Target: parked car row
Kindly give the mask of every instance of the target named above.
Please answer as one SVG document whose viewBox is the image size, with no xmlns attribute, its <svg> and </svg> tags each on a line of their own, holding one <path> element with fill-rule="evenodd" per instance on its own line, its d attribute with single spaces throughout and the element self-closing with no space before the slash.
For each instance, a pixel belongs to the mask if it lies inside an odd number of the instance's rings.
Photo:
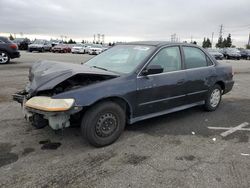
<svg viewBox="0 0 250 188">
<path fill-rule="evenodd" d="M 250 50 L 248 49 L 244 49 L 238 48 L 240 49 L 234 48 L 230 48 L 216 49 L 208 48 L 207 51 L 216 59 L 222 60 L 223 59 L 238 59 L 236 60 L 243 59 L 250 59 Z"/>
<path fill-rule="evenodd" d="M 53 53 L 57 52 L 62 53 L 70 53 L 70 52 L 74 54 L 83 54 L 87 53 L 91 55 L 97 55 L 104 51 L 108 49 L 108 46 L 106 46 L 99 44 L 81 44 L 83 43 L 75 44 L 62 44 L 64 43 L 52 44 L 51 42 L 44 40 L 35 40 L 33 43 L 28 45 L 28 49 L 26 49 L 30 52 L 35 51 L 43 52 L 48 51 L 54 52 Z"/>
<path fill-rule="evenodd" d="M 109 46 L 107 46 L 99 44 L 78 44 L 74 46 L 73 46 L 71 50 L 72 53 L 80 53 L 84 54 L 87 53 L 91 55 L 97 55 L 101 53 L 109 48 Z"/>
</svg>

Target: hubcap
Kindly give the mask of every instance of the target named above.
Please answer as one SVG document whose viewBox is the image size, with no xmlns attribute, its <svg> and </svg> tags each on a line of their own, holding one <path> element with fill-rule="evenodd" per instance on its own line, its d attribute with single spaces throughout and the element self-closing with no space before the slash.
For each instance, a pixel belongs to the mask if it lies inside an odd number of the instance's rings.
<svg viewBox="0 0 250 188">
<path fill-rule="evenodd" d="M 211 106 L 214 107 L 215 107 L 219 104 L 220 100 L 220 90 L 218 89 L 217 89 L 213 90 L 213 92 L 211 93 L 210 102 Z"/>
<path fill-rule="evenodd" d="M 104 113 L 106 114 L 102 114 L 99 118 L 96 125 L 96 134 L 101 137 L 107 137 L 111 135 L 116 130 L 117 126 L 117 119 L 114 114 L 110 113 Z"/>
<path fill-rule="evenodd" d="M 8 56 L 5 52 L 1 52 L 0 55 L 0 63 L 6 63 L 8 60 Z"/>
</svg>

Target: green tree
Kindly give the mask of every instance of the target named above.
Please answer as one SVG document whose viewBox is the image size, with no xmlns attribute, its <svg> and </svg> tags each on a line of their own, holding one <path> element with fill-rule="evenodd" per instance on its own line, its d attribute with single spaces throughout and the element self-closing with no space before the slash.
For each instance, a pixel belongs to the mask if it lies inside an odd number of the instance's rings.
<svg viewBox="0 0 250 188">
<path fill-rule="evenodd" d="M 202 44 L 203 49 L 204 48 L 210 48 L 212 46 L 211 42 L 209 38 L 206 39 L 205 37 Z"/>
<path fill-rule="evenodd" d="M 231 35 L 230 33 L 226 39 L 225 47 L 231 47 L 232 45 Z"/>
<path fill-rule="evenodd" d="M 204 39 L 202 43 L 202 47 L 205 48 L 206 48 L 206 38 L 204 36 Z"/>
<path fill-rule="evenodd" d="M 209 38 L 207 38 L 206 44 L 207 42 L 207 47 L 210 48 L 212 47 L 212 44 Z"/>
<path fill-rule="evenodd" d="M 14 40 L 14 37 L 10 34 L 9 38 L 10 40 Z"/>
<path fill-rule="evenodd" d="M 224 37 L 222 44 L 222 48 L 228 47 L 227 46 L 227 41 Z"/>
<path fill-rule="evenodd" d="M 76 42 L 71 39 L 69 39 L 68 44 L 75 44 Z"/>
<path fill-rule="evenodd" d="M 223 48 L 223 40 L 222 36 L 220 36 L 217 43 L 216 44 L 216 48 Z"/>
<path fill-rule="evenodd" d="M 250 45 L 246 45 L 246 49 L 250 49 Z"/>
</svg>

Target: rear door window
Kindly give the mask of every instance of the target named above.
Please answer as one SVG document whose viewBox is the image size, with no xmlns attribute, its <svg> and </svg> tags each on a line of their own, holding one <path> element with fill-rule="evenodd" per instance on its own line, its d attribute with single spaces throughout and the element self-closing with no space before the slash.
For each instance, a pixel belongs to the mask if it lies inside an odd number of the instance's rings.
<svg viewBox="0 0 250 188">
<path fill-rule="evenodd" d="M 198 48 L 194 47 L 183 47 L 184 56 L 185 64 L 185 68 L 188 69 L 204 67 L 208 66 L 207 65 L 207 59 L 205 53 Z"/>
</svg>

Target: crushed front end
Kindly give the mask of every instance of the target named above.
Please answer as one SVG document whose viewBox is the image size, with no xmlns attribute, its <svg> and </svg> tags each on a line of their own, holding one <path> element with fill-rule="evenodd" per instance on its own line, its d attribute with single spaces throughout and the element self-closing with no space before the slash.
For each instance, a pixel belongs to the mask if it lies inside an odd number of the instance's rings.
<svg viewBox="0 0 250 188">
<path fill-rule="evenodd" d="M 57 95 L 65 92 L 72 91 L 76 93 L 78 89 L 103 81 L 117 77 L 117 74 L 94 68 L 82 65 L 50 61 L 40 61 L 33 64 L 29 71 L 29 82 L 24 90 L 18 92 L 13 95 L 14 100 L 21 104 L 24 116 L 29 121 L 37 128 L 42 128 L 49 124 L 52 129 L 56 130 L 71 126 L 70 123 L 75 120 L 79 122 L 80 113 L 84 105 L 78 105 L 75 97 L 83 97 L 82 94 L 74 95 L 74 97 L 58 98 Z"/>
<path fill-rule="evenodd" d="M 32 123 L 36 128 L 42 128 L 48 125 L 54 130 L 63 129 L 70 126 L 70 119 L 71 115 L 76 114 L 82 110 L 82 107 L 78 106 L 75 105 L 75 103 L 74 99 L 53 99 L 52 97 L 44 96 L 39 96 L 31 97 L 31 99 L 29 95 L 25 90 L 16 93 L 13 95 L 13 99 L 21 104 L 22 108 L 23 116 L 24 114 L 25 119 Z"/>
</svg>

